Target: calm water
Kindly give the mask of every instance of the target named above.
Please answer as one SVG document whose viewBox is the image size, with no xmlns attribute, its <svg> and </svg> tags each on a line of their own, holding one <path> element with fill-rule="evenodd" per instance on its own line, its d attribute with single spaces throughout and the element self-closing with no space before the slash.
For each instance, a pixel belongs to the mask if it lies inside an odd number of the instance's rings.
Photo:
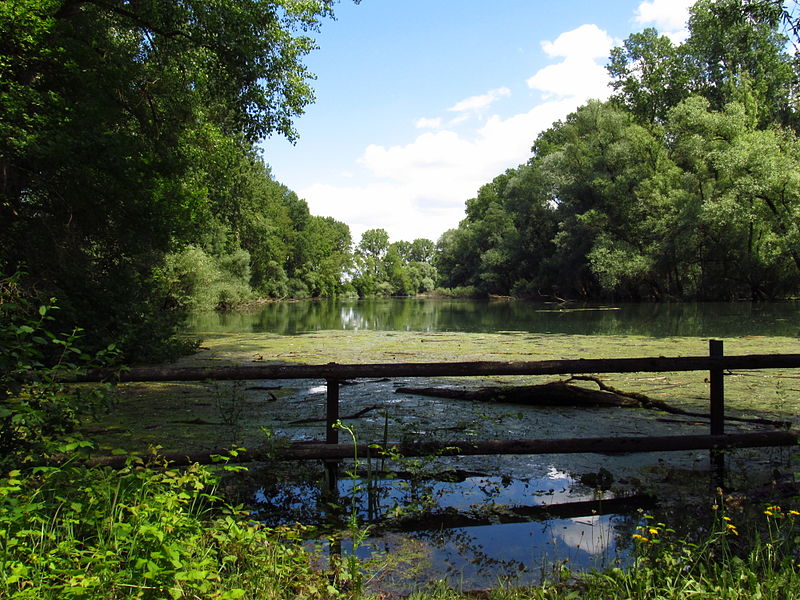
<svg viewBox="0 0 800 600">
<path fill-rule="evenodd" d="M 600 335 L 640 335 L 656 337 L 684 336 L 711 337 L 732 337 L 749 335 L 794 337 L 800 335 L 800 302 L 764 303 L 714 303 L 628 304 L 593 306 L 562 305 L 541 303 L 436 299 L 370 299 L 366 300 L 317 300 L 271 303 L 252 311 L 231 313 L 208 313 L 195 316 L 189 324 L 191 330 L 197 332 L 267 332 L 285 335 L 296 335 L 319 330 L 353 330 L 488 333 L 502 331 L 523 331 L 537 333 Z"/>
<path fill-rule="evenodd" d="M 410 531 L 394 529 L 367 538 L 356 552 L 360 557 L 387 555 L 406 558 L 421 571 L 382 572 L 371 588 L 408 592 L 421 582 L 444 579 L 456 587 L 481 588 L 496 586 L 499 580 L 530 584 L 565 560 L 579 570 L 629 561 L 631 535 L 642 522 L 642 513 L 604 514 L 591 511 L 580 517 L 496 522 L 506 507 L 535 506 L 593 500 L 596 490 L 581 483 L 581 476 L 607 467 L 626 488 L 637 489 L 631 482 L 645 473 L 676 472 L 702 482 L 707 472 L 708 454 L 704 452 L 671 453 L 667 461 L 651 453 L 621 456 L 584 455 L 505 457 L 466 457 L 436 461 L 431 470 L 462 468 L 474 473 L 458 483 L 427 481 L 342 479 L 338 485 L 339 505 L 355 507 L 364 522 L 376 522 L 399 511 L 487 515 L 496 523 L 476 526 L 443 525 Z M 624 336 L 679 337 L 798 336 L 800 332 L 800 303 L 729 303 L 631 304 L 591 306 L 437 299 L 377 299 L 369 300 L 331 300 L 270 303 L 248 312 L 198 315 L 189 324 L 193 333 L 301 335 L 308 332 L 345 330 L 490 333 L 510 331 L 537 333 Z M 461 404 L 456 411 L 450 400 L 396 395 L 397 380 L 345 387 L 342 392 L 343 412 L 353 412 L 378 403 L 382 407 L 351 423 L 366 438 L 383 430 L 390 440 L 426 435 L 486 438 L 555 437 L 593 435 L 678 434 L 697 433 L 699 425 L 642 412 L 620 413 L 607 409 L 592 411 L 567 407 L 510 407 L 506 405 Z M 328 512 L 319 478 L 307 475 L 302 481 L 271 487 L 256 487 L 251 503 L 254 518 L 270 524 L 317 521 Z M 318 382 L 286 382 L 278 393 L 260 419 L 277 437 L 297 441 L 323 438 L 322 425 L 292 425 L 293 418 L 323 411 L 324 389 Z M 461 428 L 468 423 L 468 432 L 446 433 Z M 686 510 L 681 507 L 679 518 L 686 521 Z M 367 494 L 374 484 L 375 498 Z M 392 468 L 409 469 L 407 463 Z M 347 539 L 340 543 L 347 552 Z"/>
</svg>

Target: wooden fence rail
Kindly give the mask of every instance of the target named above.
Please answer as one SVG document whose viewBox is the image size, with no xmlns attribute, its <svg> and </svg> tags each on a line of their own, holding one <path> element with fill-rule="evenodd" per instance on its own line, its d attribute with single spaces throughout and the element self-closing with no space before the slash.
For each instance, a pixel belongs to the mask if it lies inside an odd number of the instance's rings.
<svg viewBox="0 0 800 600">
<path fill-rule="evenodd" d="M 799 444 L 800 434 L 788 430 L 724 435 L 724 372 L 735 369 L 800 368 L 800 354 L 781 354 L 724 356 L 722 341 L 710 340 L 709 356 L 555 360 L 524 362 L 457 362 L 435 363 L 345 364 L 330 363 L 322 365 L 265 365 L 198 367 L 139 367 L 117 373 L 97 371 L 69 379 L 75 383 L 113 379 L 123 382 L 292 379 L 324 379 L 327 384 L 326 421 L 326 444 L 293 444 L 282 453 L 285 458 L 338 460 L 350 456 L 356 448 L 350 445 L 338 446 L 339 390 L 341 381 L 362 378 L 410 377 L 467 377 L 486 376 L 592 374 L 647 372 L 709 371 L 710 387 L 710 435 L 611 437 L 604 438 L 470 441 L 458 442 L 430 442 L 397 445 L 395 451 L 408 456 L 426 454 L 452 455 L 457 454 L 534 454 L 584 452 L 641 452 L 698 449 L 711 449 L 712 453 L 721 449 L 739 447 L 786 446 Z M 366 448 L 357 448 L 362 455 Z"/>
<path fill-rule="evenodd" d="M 77 382 L 116 379 L 122 382 L 152 382 L 175 381 L 287 379 L 328 379 L 338 380 L 364 378 L 403 377 L 536 375 L 589 374 L 647 372 L 665 372 L 713 370 L 791 368 L 800 368 L 800 354 L 770 354 L 760 355 L 592 359 L 552 360 L 525 362 L 502 362 L 498 361 L 470 362 L 356 364 L 329 363 L 320 365 L 258 365 L 203 367 L 137 367 L 119 373 L 105 370 L 97 370 L 68 380 Z"/>
</svg>

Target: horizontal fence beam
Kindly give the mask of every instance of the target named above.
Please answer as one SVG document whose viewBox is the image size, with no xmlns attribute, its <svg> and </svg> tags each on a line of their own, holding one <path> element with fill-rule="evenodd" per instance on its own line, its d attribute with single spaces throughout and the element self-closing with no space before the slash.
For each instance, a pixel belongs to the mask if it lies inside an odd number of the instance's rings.
<svg viewBox="0 0 800 600">
<path fill-rule="evenodd" d="M 716 435 L 647 436 L 541 439 L 462 441 L 434 441 L 401 443 L 387 446 L 387 451 L 404 457 L 425 456 L 517 455 L 592 453 L 627 453 L 696 450 L 702 449 L 721 450 L 725 449 L 798 445 L 800 432 L 788 431 L 768 431 L 747 433 Z M 356 449 L 360 458 L 367 456 L 368 451 L 373 456 L 379 456 L 383 453 L 379 444 L 358 444 L 355 448 L 352 444 L 329 445 L 318 443 L 293 444 L 279 454 L 282 459 L 343 459 L 352 458 Z"/>
<path fill-rule="evenodd" d="M 289 460 L 311 460 L 318 459 L 337 460 L 353 458 L 356 451 L 362 460 L 369 455 L 378 457 L 384 454 L 408 457 L 417 456 L 512 455 L 539 454 L 658 452 L 708 449 L 717 450 L 740 448 L 791 446 L 797 445 L 800 440 L 800 432 L 790 431 L 762 432 L 716 435 L 650 436 L 509 440 L 463 441 L 439 441 L 390 444 L 384 449 L 378 444 L 345 444 L 297 443 L 267 451 L 259 450 L 240 451 L 234 461 L 239 462 L 282 459 Z M 162 456 L 174 466 L 184 466 L 197 462 L 207 464 L 215 462 L 215 455 L 226 455 L 225 451 L 220 450 L 195 454 L 177 453 L 166 453 Z M 117 468 L 124 466 L 128 456 L 109 456 L 90 459 L 86 463 L 92 466 L 107 466 Z"/>
<path fill-rule="evenodd" d="M 529 375 L 547 375 L 652 372 L 781 368 L 800 368 L 800 354 L 770 354 L 762 355 L 633 358 L 552 360 L 523 362 L 486 362 L 347 364 L 329 363 L 321 365 L 261 365 L 198 367 L 137 367 L 119 372 L 100 370 L 61 380 L 72 382 L 90 382 L 108 380 L 128 382 L 289 379 L 319 379 L 336 380 L 366 378 L 405 377 Z"/>
</svg>

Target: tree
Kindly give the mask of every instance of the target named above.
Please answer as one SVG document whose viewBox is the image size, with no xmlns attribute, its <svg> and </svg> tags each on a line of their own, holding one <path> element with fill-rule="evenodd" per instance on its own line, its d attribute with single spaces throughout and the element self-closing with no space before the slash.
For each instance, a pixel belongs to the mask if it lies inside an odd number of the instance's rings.
<svg viewBox="0 0 800 600">
<path fill-rule="evenodd" d="M 315 44 L 304 32 L 317 27 L 320 19 L 331 13 L 331 2 L 297 2 L 286 0 L 188 0 L 184 1 L 12 0 L 0 4 L 0 243 L 3 271 L 26 270 L 28 288 L 61 299 L 63 327 L 89 322 L 98 345 L 121 337 L 125 349 L 143 352 L 172 331 L 178 315 L 163 312 L 163 284 L 154 274 L 167 251 L 199 239 L 210 225 L 209 215 L 216 211 L 224 223 L 236 221 L 235 207 L 214 206 L 214 189 L 205 181 L 198 165 L 248 150 L 257 139 L 273 133 L 295 138 L 292 120 L 313 97 L 302 60 Z M 241 150 L 218 151 L 221 146 L 231 145 Z"/>
<path fill-rule="evenodd" d="M 669 109 L 690 94 L 690 65 L 683 49 L 674 45 L 668 37 L 659 35 L 655 28 L 648 28 L 641 32 L 632 34 L 619 46 L 612 49 L 607 69 L 612 79 L 611 86 L 616 93 L 614 98 L 626 106 L 642 123 L 663 122 Z"/>
<path fill-rule="evenodd" d="M 793 111 L 793 89 L 796 78 L 792 66 L 792 60 L 785 50 L 787 39 L 780 31 L 782 11 L 777 5 L 755 0 L 700 0 L 692 7 L 689 23 L 690 35 L 685 44 L 694 75 L 693 90 L 708 99 L 713 110 L 721 110 L 728 102 L 737 101 L 746 105 L 748 96 L 752 97 L 749 108 L 752 116 L 762 126 L 772 123 L 790 124 Z"/>
<path fill-rule="evenodd" d="M 614 99 L 632 111 L 641 124 L 664 123 L 668 110 L 691 95 L 701 95 L 709 100 L 712 109 L 720 110 L 729 102 L 736 101 L 746 106 L 752 117 L 763 127 L 769 124 L 796 125 L 795 94 L 797 75 L 793 59 L 785 50 L 787 38 L 780 31 L 782 19 L 788 16 L 781 3 L 764 0 L 699 0 L 692 8 L 689 23 L 690 37 L 678 46 L 652 28 L 630 35 L 621 46 L 613 49 L 608 66 L 615 92 Z"/>
<path fill-rule="evenodd" d="M 705 98 L 691 98 L 672 110 L 669 127 L 674 159 L 685 173 L 680 182 L 686 196 L 692 199 L 695 229 L 698 236 L 695 242 L 697 281 L 697 295 L 704 298 L 726 298 L 747 297 L 761 299 L 796 293 L 800 279 L 800 230 L 797 216 L 800 212 L 799 141 L 793 132 L 778 129 L 758 130 L 742 105 L 734 103 L 725 106 L 722 111 L 711 110 Z"/>
</svg>

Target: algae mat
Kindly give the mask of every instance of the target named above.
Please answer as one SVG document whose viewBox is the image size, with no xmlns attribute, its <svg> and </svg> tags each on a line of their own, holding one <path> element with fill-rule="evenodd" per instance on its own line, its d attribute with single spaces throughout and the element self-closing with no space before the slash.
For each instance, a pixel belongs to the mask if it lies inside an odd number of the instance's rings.
<svg viewBox="0 0 800 600">
<path fill-rule="evenodd" d="M 665 356 L 702 356 L 708 353 L 708 340 L 699 338 L 657 338 L 630 336 L 558 335 L 505 332 L 489 334 L 352 331 L 320 331 L 294 337 L 263 333 L 207 334 L 198 353 L 179 359 L 175 366 L 259 364 L 389 363 L 394 362 L 500 361 Z M 265 431 L 294 440 L 322 438 L 322 424 L 295 424 L 291 421 L 324 416 L 324 381 L 295 380 L 229 383 L 122 384 L 115 408 L 92 427 L 104 445 L 138 450 L 155 443 L 166 450 L 189 451 L 240 443 L 251 447 L 265 441 Z M 402 378 L 388 382 L 364 382 L 342 388 L 342 415 L 348 415 L 372 406 L 381 407 L 355 423 L 363 435 L 375 439 L 386 426 L 387 412 L 393 424 L 394 439 L 452 431 L 455 438 L 467 432 L 492 438 L 531 437 L 598 435 L 672 432 L 701 433 L 705 424 L 641 409 L 518 409 L 512 405 L 479 406 L 394 394 L 394 388 L 403 385 L 471 386 L 539 382 L 555 378 L 496 377 L 492 378 L 422 379 Z M 800 373 L 790 369 L 734 372 L 726 377 L 726 402 L 730 415 L 761 416 L 795 421 L 800 407 Z M 604 381 L 623 390 L 641 392 L 690 410 L 706 410 L 708 389 L 707 372 L 683 373 L 606 374 Z M 724 339 L 726 354 L 800 353 L 800 340 L 788 337 L 750 337 Z M 497 415 L 514 414 L 514 422 L 504 422 Z"/>
</svg>

